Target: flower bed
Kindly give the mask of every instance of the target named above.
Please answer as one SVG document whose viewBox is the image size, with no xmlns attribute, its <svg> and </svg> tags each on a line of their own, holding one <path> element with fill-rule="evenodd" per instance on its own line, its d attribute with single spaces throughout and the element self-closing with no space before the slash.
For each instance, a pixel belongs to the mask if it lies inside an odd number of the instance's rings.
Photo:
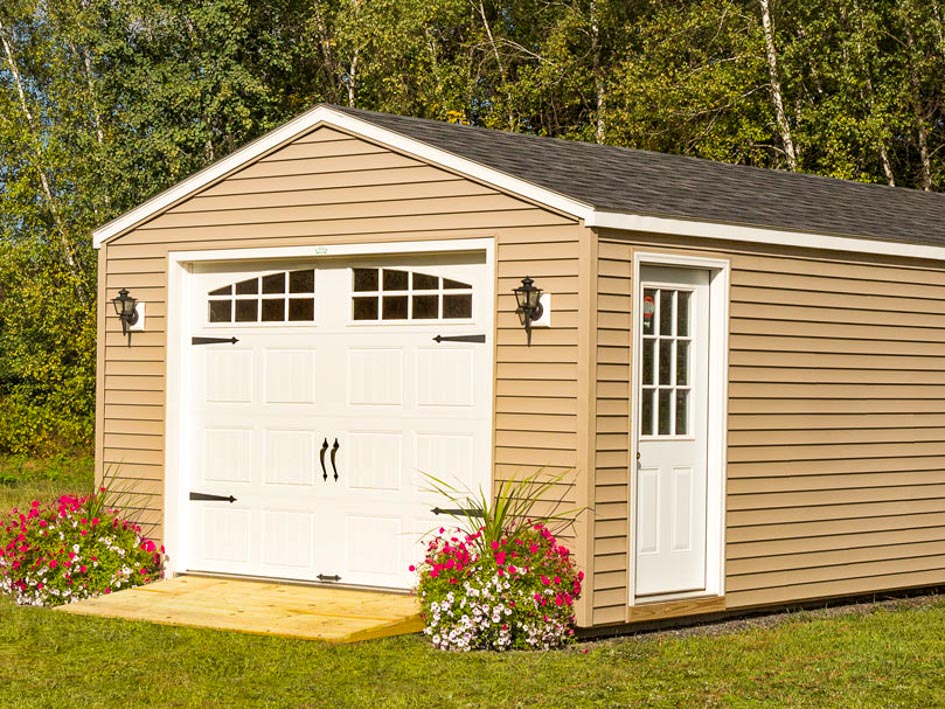
<svg viewBox="0 0 945 709">
<path fill-rule="evenodd" d="M 146 583 L 163 577 L 164 549 L 145 537 L 140 526 L 120 518 L 119 512 L 102 504 L 103 489 L 99 494 L 80 498 L 68 495 L 45 507 L 35 500 L 26 512 L 14 508 L 0 524 L 0 592 L 11 594 L 20 605 L 56 606 Z"/>
<path fill-rule="evenodd" d="M 569 550 L 558 542 L 549 529 L 539 522 L 518 526 L 507 536 L 484 543 L 482 529 L 471 535 L 458 530 L 452 535 L 442 528 L 428 546 L 426 558 L 419 568 L 410 567 L 419 573 L 418 593 L 425 622 L 424 632 L 438 649 L 464 651 L 475 649 L 548 649 L 560 646 L 573 637 L 574 603 L 580 596 L 583 573 L 576 570 Z"/>
</svg>

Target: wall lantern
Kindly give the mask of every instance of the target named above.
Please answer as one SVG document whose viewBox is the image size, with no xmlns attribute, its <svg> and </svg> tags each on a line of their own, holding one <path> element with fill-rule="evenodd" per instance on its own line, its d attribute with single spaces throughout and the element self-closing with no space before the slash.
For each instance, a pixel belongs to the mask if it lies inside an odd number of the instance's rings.
<svg viewBox="0 0 945 709">
<path fill-rule="evenodd" d="M 518 306 L 517 310 L 527 335 L 527 342 L 530 347 L 532 326 L 535 321 L 542 317 L 543 309 L 541 301 L 542 289 L 534 286 L 534 281 L 527 275 L 521 282 L 521 286 L 513 289 Z"/>
<path fill-rule="evenodd" d="M 128 290 L 123 288 L 119 291 L 119 295 L 111 301 L 117 314 L 121 321 L 123 335 L 128 337 L 129 347 L 131 339 L 131 328 L 139 322 L 139 314 L 137 306 L 137 300 L 129 295 Z"/>
</svg>

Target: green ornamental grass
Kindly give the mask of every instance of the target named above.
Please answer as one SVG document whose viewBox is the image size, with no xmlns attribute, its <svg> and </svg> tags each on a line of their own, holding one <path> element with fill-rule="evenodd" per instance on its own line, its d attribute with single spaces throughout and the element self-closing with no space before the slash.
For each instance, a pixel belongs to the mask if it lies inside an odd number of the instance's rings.
<svg viewBox="0 0 945 709">
<path fill-rule="evenodd" d="M 560 500 L 543 514 L 536 513 L 540 501 L 548 498 L 554 487 L 563 481 L 564 475 L 544 476 L 541 470 L 517 480 L 498 482 L 494 496 L 457 488 L 428 474 L 430 489 L 446 497 L 459 510 L 453 514 L 461 526 L 451 531 L 442 527 L 429 543 L 420 567 L 410 566 L 419 575 L 417 590 L 427 635 L 435 647 L 451 651 L 529 649 L 551 649 L 565 644 L 574 637 L 574 603 L 580 596 L 584 574 L 576 568 L 568 547 L 560 543 L 548 525 L 555 523 L 560 530 L 573 525 L 574 512 L 559 512 Z"/>
</svg>

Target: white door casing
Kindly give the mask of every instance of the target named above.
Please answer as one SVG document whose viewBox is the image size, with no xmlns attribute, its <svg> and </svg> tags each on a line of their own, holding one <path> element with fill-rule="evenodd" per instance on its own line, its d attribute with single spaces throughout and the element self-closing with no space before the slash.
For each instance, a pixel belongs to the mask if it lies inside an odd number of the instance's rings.
<svg viewBox="0 0 945 709">
<path fill-rule="evenodd" d="M 184 429 L 179 436 L 180 456 L 178 510 L 179 544 L 187 546 L 175 569 L 307 580 L 338 577 L 341 583 L 406 589 L 415 582 L 407 567 L 421 557 L 420 535 L 439 525 L 430 510 L 442 501 L 421 492 L 424 470 L 474 487 L 491 485 L 492 327 L 493 279 L 487 251 L 435 255 L 369 256 L 284 262 L 194 263 L 186 280 L 189 325 L 181 328 L 181 358 L 189 391 L 182 399 Z M 292 290 L 290 279 L 307 270 L 314 271 L 314 307 L 291 300 L 310 300 L 311 293 L 237 294 L 231 286 L 258 278 L 256 290 L 267 290 L 266 281 L 283 280 L 283 290 Z M 235 317 L 238 300 L 245 313 L 255 306 L 257 317 L 296 317 L 288 322 L 210 322 L 211 300 Z M 355 284 L 355 269 L 379 279 L 373 290 Z M 482 342 L 432 340 L 434 336 L 485 335 Z M 191 492 L 237 498 L 235 502 L 188 499 Z M 192 338 L 238 338 L 238 343 L 190 344 Z M 285 300 L 265 316 L 263 300 Z M 406 286 L 394 281 L 406 274 Z"/>
<path fill-rule="evenodd" d="M 724 464 L 728 263 L 700 258 L 687 263 L 681 257 L 637 254 L 635 260 L 637 310 L 634 341 L 633 448 L 631 526 L 631 604 L 722 593 L 724 530 Z"/>
</svg>

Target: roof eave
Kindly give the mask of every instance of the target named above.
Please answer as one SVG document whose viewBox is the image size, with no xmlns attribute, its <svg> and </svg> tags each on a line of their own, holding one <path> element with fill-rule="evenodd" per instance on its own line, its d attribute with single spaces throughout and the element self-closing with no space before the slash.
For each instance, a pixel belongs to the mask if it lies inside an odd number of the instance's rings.
<svg viewBox="0 0 945 709">
<path fill-rule="evenodd" d="M 688 237 L 699 237 L 719 241 L 730 241 L 866 254 L 945 261 L 945 247 L 874 238 L 831 235 L 771 228 L 629 213 L 615 211 L 595 210 L 585 221 L 586 226 L 590 227 Z"/>
</svg>

